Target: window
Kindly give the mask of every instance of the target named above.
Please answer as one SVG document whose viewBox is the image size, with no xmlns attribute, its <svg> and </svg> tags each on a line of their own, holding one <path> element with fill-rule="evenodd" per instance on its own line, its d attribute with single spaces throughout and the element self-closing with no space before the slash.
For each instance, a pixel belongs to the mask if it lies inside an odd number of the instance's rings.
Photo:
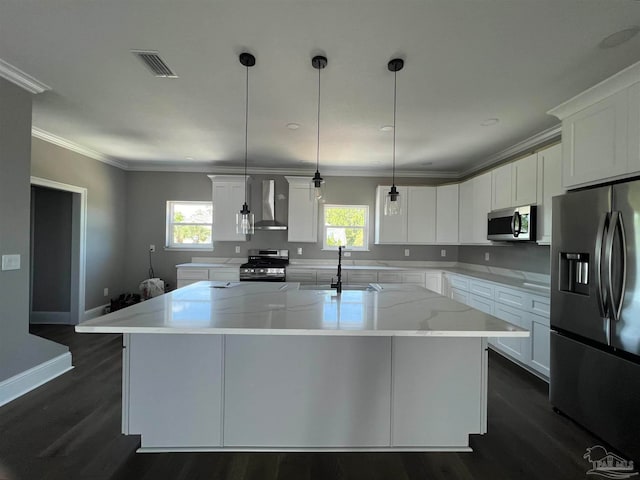
<svg viewBox="0 0 640 480">
<path fill-rule="evenodd" d="M 186 249 L 209 249 L 213 248 L 212 239 L 212 202 L 196 201 L 167 201 L 167 232 L 166 245 L 169 248 Z"/>
<path fill-rule="evenodd" d="M 369 217 L 368 206 L 356 205 L 324 205 L 324 217 L 323 248 L 329 250 L 336 250 L 341 245 L 346 246 L 350 250 L 368 250 L 368 221 Z"/>
</svg>

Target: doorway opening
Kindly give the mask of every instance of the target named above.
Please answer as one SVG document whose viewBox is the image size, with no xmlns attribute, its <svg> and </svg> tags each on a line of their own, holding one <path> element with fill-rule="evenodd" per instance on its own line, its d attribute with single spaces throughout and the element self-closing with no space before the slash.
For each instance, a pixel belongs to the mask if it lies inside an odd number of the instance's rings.
<svg viewBox="0 0 640 480">
<path fill-rule="evenodd" d="M 32 193 L 31 212 L 30 323 L 78 324 L 84 319 L 85 309 L 85 270 L 87 189 L 36 177 L 31 177 Z"/>
</svg>

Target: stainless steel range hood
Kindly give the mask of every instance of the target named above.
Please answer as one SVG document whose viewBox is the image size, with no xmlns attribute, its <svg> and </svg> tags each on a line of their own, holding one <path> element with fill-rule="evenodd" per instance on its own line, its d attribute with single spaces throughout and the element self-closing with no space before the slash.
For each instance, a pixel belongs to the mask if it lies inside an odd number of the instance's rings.
<svg viewBox="0 0 640 480">
<path fill-rule="evenodd" d="M 275 180 L 262 180 L 262 220 L 255 223 L 254 230 L 280 231 L 287 230 L 287 226 L 275 220 Z"/>
</svg>

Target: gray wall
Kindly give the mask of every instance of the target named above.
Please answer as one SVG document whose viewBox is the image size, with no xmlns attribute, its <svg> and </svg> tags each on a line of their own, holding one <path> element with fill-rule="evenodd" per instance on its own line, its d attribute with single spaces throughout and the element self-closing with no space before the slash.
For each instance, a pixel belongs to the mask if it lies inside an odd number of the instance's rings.
<svg viewBox="0 0 640 480">
<path fill-rule="evenodd" d="M 32 311 L 51 312 L 70 312 L 71 284 L 72 207 L 72 193 L 41 187 L 32 187 L 32 273 Z"/>
<path fill-rule="evenodd" d="M 527 271 L 532 272 L 546 274 L 550 273 L 550 246 L 540 246 L 536 244 L 513 243 L 502 246 L 460 246 L 458 256 L 459 262 Z M 485 262 L 484 258 L 485 251 L 489 253 L 490 260 Z"/>
<path fill-rule="evenodd" d="M 30 178 L 31 132 L 31 95 L 0 77 L 0 254 L 21 254 L 21 270 L 0 271 L 0 382 L 68 351 L 67 347 L 28 334 L 29 319 L 30 245 Z"/>
<path fill-rule="evenodd" d="M 88 310 L 109 302 L 109 298 L 124 292 L 124 261 L 126 248 L 131 242 L 125 242 L 127 207 L 126 172 L 120 169 L 38 139 L 33 137 L 31 175 L 88 189 L 87 202 L 86 292 L 85 307 Z M 103 295 L 103 288 L 109 288 L 109 297 Z"/>
<path fill-rule="evenodd" d="M 249 242 L 216 242 L 214 252 L 180 252 L 163 250 L 166 232 L 165 222 L 166 200 L 211 200 L 212 183 L 205 173 L 129 172 L 127 176 L 127 189 L 128 207 L 127 230 L 126 284 L 129 291 L 137 291 L 138 285 L 148 274 L 148 248 L 151 243 L 158 247 L 152 258 L 155 274 L 176 287 L 176 264 L 188 262 L 193 256 L 246 257 L 249 248 L 289 248 L 292 259 L 309 259 L 336 258 L 336 252 L 322 251 L 322 243 L 287 243 L 287 232 L 256 231 Z M 456 261 L 458 257 L 458 246 L 374 246 L 373 220 L 375 213 L 375 189 L 378 184 L 389 184 L 389 178 L 357 177 L 326 177 L 325 199 L 327 203 L 349 204 L 367 204 L 370 209 L 370 252 L 352 252 L 352 259 L 411 260 L 443 260 L 440 256 L 440 249 L 447 248 L 447 261 Z M 283 176 L 252 175 L 251 195 L 251 208 L 258 221 L 261 217 L 260 197 L 262 179 L 272 178 L 276 179 L 276 193 L 288 193 L 288 183 Z M 288 199 L 276 200 L 276 219 L 284 223 L 288 222 Z M 407 178 L 396 181 L 401 185 L 419 185 L 444 183 L 433 179 Z M 296 247 L 303 247 L 303 255 L 296 255 Z M 410 257 L 404 257 L 404 248 L 410 248 Z M 235 245 L 241 246 L 241 254 L 235 254 Z"/>
</svg>

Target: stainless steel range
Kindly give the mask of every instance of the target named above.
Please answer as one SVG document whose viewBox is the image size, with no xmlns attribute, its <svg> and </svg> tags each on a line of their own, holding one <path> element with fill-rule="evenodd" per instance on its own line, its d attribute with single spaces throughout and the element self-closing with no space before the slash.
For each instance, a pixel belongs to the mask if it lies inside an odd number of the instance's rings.
<svg viewBox="0 0 640 480">
<path fill-rule="evenodd" d="M 248 262 L 240 265 L 240 281 L 267 281 L 284 282 L 286 279 L 286 266 L 289 262 L 289 250 L 266 249 L 262 250 L 252 249 L 249 252 Z"/>
</svg>

